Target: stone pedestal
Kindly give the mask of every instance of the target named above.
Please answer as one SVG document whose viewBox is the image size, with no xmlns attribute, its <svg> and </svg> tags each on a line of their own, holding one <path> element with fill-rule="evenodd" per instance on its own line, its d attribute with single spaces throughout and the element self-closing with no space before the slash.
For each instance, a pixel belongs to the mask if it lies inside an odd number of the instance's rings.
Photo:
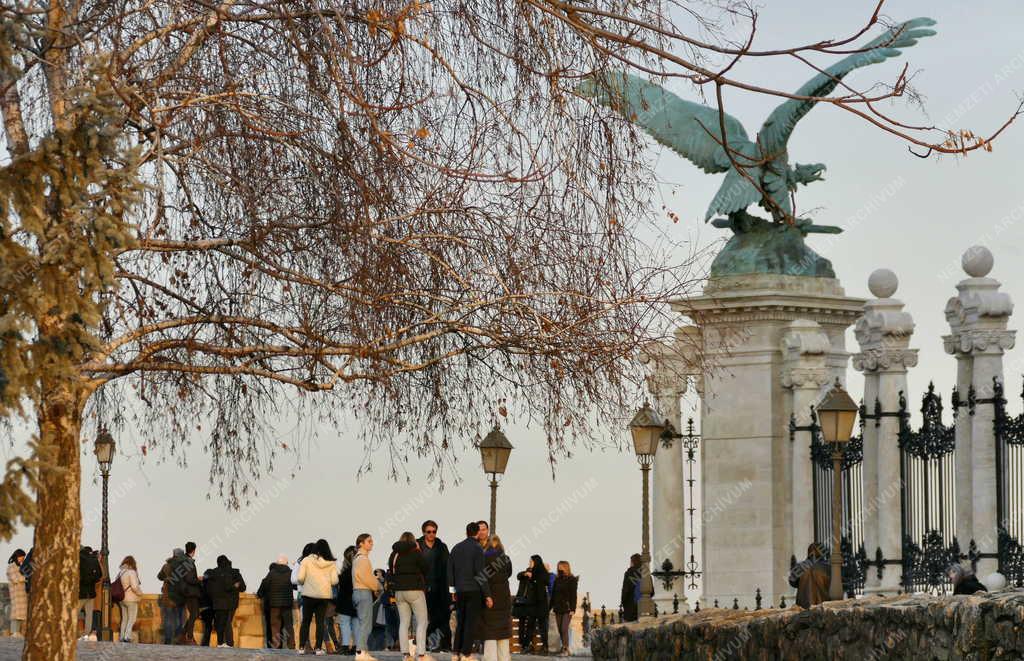
<svg viewBox="0 0 1024 661">
<path fill-rule="evenodd" d="M 898 287 L 897 275 L 887 269 L 879 269 L 869 277 L 869 289 L 876 298 L 865 303 L 864 315 L 856 322 L 855 333 L 861 351 L 853 357 L 853 367 L 865 374 L 864 404 L 869 415 L 880 414 L 877 418 L 864 421 L 863 440 L 864 518 L 864 545 L 869 557 L 874 558 L 878 549 L 886 559 L 902 558 L 900 491 L 900 454 L 898 442 L 899 418 L 891 414 L 899 411 L 899 392 L 907 392 L 907 369 L 917 364 L 917 350 L 908 348 L 914 325 L 911 315 L 903 311 L 904 303 L 892 297 Z M 887 566 L 880 581 L 875 570 L 868 571 L 865 588 L 868 592 L 880 590 L 891 592 L 900 588 L 900 571 L 896 565 Z"/>
<path fill-rule="evenodd" d="M 784 360 L 782 338 L 795 320 L 816 321 L 828 342 L 822 359 L 828 382 L 838 377 L 843 381 L 847 360 L 844 332 L 862 312 L 863 299 L 847 297 L 834 278 L 761 274 L 712 278 L 702 296 L 677 303 L 678 313 L 690 317 L 701 330 L 706 361 L 701 414 L 703 451 L 701 455 L 703 519 L 703 605 L 718 599 L 721 605 L 731 605 L 735 597 L 741 606 L 754 607 L 754 590 L 760 587 L 764 605 L 777 604 L 781 594 L 790 592 L 787 582 L 791 556 L 805 552 L 807 548 L 794 549 L 793 517 L 792 454 L 788 430 L 791 400 L 782 378 Z"/>
<path fill-rule="evenodd" d="M 962 263 L 965 272 L 969 277 L 957 284 L 958 295 L 950 299 L 945 310 L 951 333 L 943 338 L 946 351 L 958 358 L 958 383 L 967 380 L 979 400 L 993 397 L 993 379 L 1003 380 L 1003 353 L 1014 346 L 1015 331 L 1006 329 L 1014 307 L 1009 295 L 998 291 L 1002 283 L 987 276 L 993 265 L 993 256 L 985 247 L 975 246 L 964 253 Z M 966 540 L 974 539 L 981 554 L 994 554 L 997 550 L 997 514 L 996 465 L 993 423 L 995 410 L 990 403 L 979 403 L 971 416 L 958 416 L 958 428 L 970 424 L 970 431 L 957 434 L 957 464 L 966 466 L 957 472 L 957 536 L 964 547 Z M 984 558 L 979 561 L 976 572 L 980 576 L 986 576 L 997 568 L 995 558 Z"/>
</svg>

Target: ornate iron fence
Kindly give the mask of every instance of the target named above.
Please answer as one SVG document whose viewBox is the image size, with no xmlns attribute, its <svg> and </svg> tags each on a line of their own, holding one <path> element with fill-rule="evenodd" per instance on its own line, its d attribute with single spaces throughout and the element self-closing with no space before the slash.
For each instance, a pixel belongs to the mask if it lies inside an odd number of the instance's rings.
<svg viewBox="0 0 1024 661">
<path fill-rule="evenodd" d="M 840 548 L 843 554 L 842 572 L 844 592 L 850 596 L 863 592 L 868 562 L 863 542 L 863 434 L 850 439 L 844 446 L 841 467 L 842 491 L 841 495 L 842 527 L 840 538 Z M 814 539 L 830 553 L 832 544 L 832 478 L 833 464 L 831 447 L 822 440 L 815 410 L 811 407 L 811 425 L 800 427 L 795 424 L 795 418 L 791 418 L 790 427 L 791 441 L 797 431 L 808 431 L 811 435 L 810 455 L 812 463 L 812 488 L 814 495 Z M 861 404 L 861 429 L 864 423 L 864 408 Z M 796 563 L 795 554 L 791 559 L 791 565 Z"/>
<path fill-rule="evenodd" d="M 904 394 L 900 392 L 899 433 L 901 483 L 903 587 L 905 591 L 943 593 L 952 590 L 945 573 L 948 565 L 962 559 L 955 528 L 955 425 L 945 426 L 942 421 L 943 408 L 941 399 L 930 382 L 927 392 L 922 399 L 922 424 L 918 431 L 911 430 Z"/>
<path fill-rule="evenodd" d="M 993 378 L 994 394 L 992 400 L 995 407 L 994 426 L 996 449 L 997 512 L 998 532 L 998 560 L 999 570 L 1007 579 L 1009 583 L 1017 587 L 1024 587 L 1024 549 L 1021 544 L 1024 540 L 1024 413 L 1011 417 L 1007 413 L 1002 382 Z M 1024 391 L 1021 396 L 1024 400 Z"/>
</svg>

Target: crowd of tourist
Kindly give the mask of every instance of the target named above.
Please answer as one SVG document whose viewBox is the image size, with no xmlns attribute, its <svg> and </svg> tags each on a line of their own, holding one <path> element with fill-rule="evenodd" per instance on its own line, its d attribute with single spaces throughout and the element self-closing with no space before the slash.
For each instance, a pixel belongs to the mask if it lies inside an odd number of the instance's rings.
<svg viewBox="0 0 1024 661">
<path fill-rule="evenodd" d="M 385 569 L 374 569 L 370 559 L 375 539 L 368 533 L 359 534 L 338 559 L 325 539 L 307 543 L 293 563 L 283 553 L 271 563 L 256 592 L 262 606 L 266 646 L 317 655 L 332 653 L 354 655 L 357 661 L 374 661 L 371 650 L 399 648 L 406 660 L 432 661 L 431 652 L 451 652 L 452 660 L 472 661 L 479 652 L 486 661 L 507 661 L 511 655 L 514 617 L 519 621 L 519 649 L 538 655 L 549 654 L 548 621 L 553 612 L 561 641 L 560 654 L 568 654 L 569 626 L 577 604 L 578 580 L 567 561 L 557 562 L 554 573 L 538 554 L 531 557 L 528 566 L 517 574 L 518 588 L 514 594 L 510 588 L 513 567 L 500 538 L 482 521 L 466 524 L 464 539 L 449 548 L 438 536 L 438 524 L 430 519 L 422 524 L 420 538 L 406 531 L 394 543 Z M 210 645 L 214 634 L 220 647 L 235 646 L 232 623 L 247 583 L 226 555 L 218 555 L 215 566 L 200 574 L 196 564 L 197 544 L 188 541 L 182 548 L 175 548 L 155 575 L 161 586 L 159 600 L 163 644 Z M 143 591 L 137 562 L 127 555 L 111 580 L 111 599 L 121 609 L 120 642 L 131 642 Z M 10 558 L 7 573 L 11 589 L 11 632 L 18 636 L 24 627 L 32 573 L 32 551 L 18 550 Z M 92 615 L 97 586 L 104 574 L 97 553 L 87 546 L 80 552 L 80 588 L 75 617 L 84 612 L 84 640 L 96 640 Z M 300 614 L 297 633 L 292 611 L 297 607 Z M 203 632 L 197 643 L 194 632 L 198 621 Z M 453 610 L 456 623 L 454 633 L 450 623 Z"/>
</svg>

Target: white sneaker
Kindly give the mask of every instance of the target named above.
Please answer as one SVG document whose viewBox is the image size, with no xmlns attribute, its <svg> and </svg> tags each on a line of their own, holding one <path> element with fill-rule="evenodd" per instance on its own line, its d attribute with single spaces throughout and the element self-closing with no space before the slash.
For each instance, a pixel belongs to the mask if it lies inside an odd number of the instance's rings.
<svg viewBox="0 0 1024 661">
<path fill-rule="evenodd" d="M 326 654 L 325 650 L 321 649 L 317 649 L 314 653 L 316 655 L 326 655 Z"/>
<path fill-rule="evenodd" d="M 301 648 L 298 650 L 298 654 L 303 655 L 306 653 L 305 648 Z"/>
<path fill-rule="evenodd" d="M 377 659 L 365 651 L 360 651 L 355 657 L 355 661 L 378 661 Z"/>
<path fill-rule="evenodd" d="M 218 645 L 218 648 L 225 648 L 229 647 L 226 643 L 222 643 Z"/>
</svg>

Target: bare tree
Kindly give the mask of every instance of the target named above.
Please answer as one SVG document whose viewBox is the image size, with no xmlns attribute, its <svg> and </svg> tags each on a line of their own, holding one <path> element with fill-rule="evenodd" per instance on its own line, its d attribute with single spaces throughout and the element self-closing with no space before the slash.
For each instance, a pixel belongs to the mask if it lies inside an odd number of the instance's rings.
<svg viewBox="0 0 1024 661">
<path fill-rule="evenodd" d="M 839 50 L 849 39 L 766 53 L 729 45 L 701 5 L 633 0 L 578 5 L 550 0 L 328 2 L 230 0 L 223 2 L 8 0 L 0 7 L 0 101 L 7 155 L 0 168 L 3 223 L 0 239 L 0 412 L 36 422 L 32 455 L 10 463 L 0 491 L 0 533 L 11 534 L 19 522 L 35 525 L 36 558 L 47 567 L 33 577 L 25 658 L 71 659 L 76 625 L 68 609 L 78 582 L 81 437 L 97 425 L 139 424 L 145 445 L 177 456 L 199 427 L 211 457 L 211 486 L 232 505 L 247 497 L 249 480 L 281 448 L 264 429 L 295 392 L 302 414 L 357 418 L 370 450 L 386 445 L 392 459 L 413 453 L 432 458 L 441 479 L 446 464 L 484 422 L 502 418 L 510 405 L 544 424 L 552 457 L 619 417 L 644 376 L 638 358 L 648 343 L 672 332 L 665 303 L 688 294 L 700 274 L 670 260 L 675 246 L 647 240 L 651 180 L 639 135 L 631 125 L 571 93 L 582 76 L 624 65 L 661 74 L 663 61 L 684 67 L 693 83 L 753 87 L 706 68 L 706 57 L 799 56 L 802 52 Z M 851 94 L 833 103 L 854 107 L 874 101 Z M 677 26 L 677 17 L 696 22 L 697 40 Z M 725 12 L 746 11 L 744 3 L 725 2 Z"/>
</svg>

